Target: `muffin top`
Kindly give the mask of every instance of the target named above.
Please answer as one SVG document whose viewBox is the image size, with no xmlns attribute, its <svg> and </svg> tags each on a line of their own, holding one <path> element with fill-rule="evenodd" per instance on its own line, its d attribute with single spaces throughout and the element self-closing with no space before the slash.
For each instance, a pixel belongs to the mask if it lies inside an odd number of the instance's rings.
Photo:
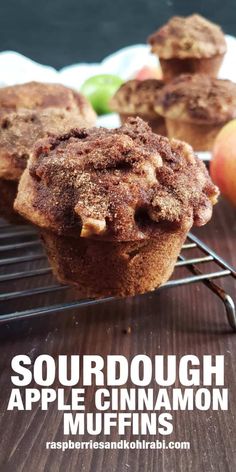
<svg viewBox="0 0 236 472">
<path fill-rule="evenodd" d="M 228 80 L 217 79 L 201 74 L 183 74 L 164 86 L 155 106 L 156 111 L 167 118 L 188 122 L 192 122 L 202 124 L 214 125 L 223 124 L 236 117 L 236 84 Z"/>
<path fill-rule="evenodd" d="M 111 109 L 118 113 L 133 114 L 142 114 L 147 115 L 151 117 L 155 117 L 156 113 L 154 109 L 154 105 L 157 99 L 164 84 L 162 80 L 153 79 L 141 80 L 134 79 L 128 81 L 122 85 L 115 94 L 110 103 Z"/>
<path fill-rule="evenodd" d="M 92 126 L 95 122 L 96 116 L 87 99 L 80 94 L 59 84 L 47 84 L 31 82 L 26 84 L 7 87 L 0 89 L 0 177 L 13 180 L 18 180 L 25 166 L 33 145 L 37 139 L 56 134 L 65 132 L 76 126 Z"/>
<path fill-rule="evenodd" d="M 0 88 L 0 112 L 7 111 L 17 111 L 20 109 L 37 110 L 49 108 L 61 108 L 68 111 L 79 110 L 82 116 L 86 114 L 87 109 L 91 110 L 89 104 L 84 96 L 60 84 L 51 84 L 36 82 L 28 82 L 28 83 Z"/>
<path fill-rule="evenodd" d="M 185 143 L 175 140 L 170 141 L 166 138 L 153 133 L 148 125 L 139 118 L 129 118 L 126 124 L 117 129 L 111 130 L 99 128 L 83 129 L 75 129 L 67 134 L 40 140 L 36 145 L 27 167 L 20 181 L 18 195 L 14 205 L 17 211 L 36 225 L 53 231 L 61 235 L 69 235 L 75 237 L 96 238 L 102 240 L 130 241 L 154 237 L 161 231 L 170 231 L 179 228 L 189 228 L 192 224 L 203 225 L 210 219 L 212 212 L 212 204 L 216 202 L 218 191 L 211 181 L 204 164 L 195 156 L 191 147 Z"/>
<path fill-rule="evenodd" d="M 168 22 L 168 23 L 152 34 L 148 39 L 148 41 L 152 48 L 152 51 L 160 56 L 160 58 L 166 59 L 177 58 L 181 59 L 190 58 L 208 58 L 220 54 L 224 54 L 227 48 L 224 34 L 219 26 L 209 21 L 203 17 L 197 14 L 193 14 L 193 15 L 186 17 L 173 16 Z"/>
</svg>

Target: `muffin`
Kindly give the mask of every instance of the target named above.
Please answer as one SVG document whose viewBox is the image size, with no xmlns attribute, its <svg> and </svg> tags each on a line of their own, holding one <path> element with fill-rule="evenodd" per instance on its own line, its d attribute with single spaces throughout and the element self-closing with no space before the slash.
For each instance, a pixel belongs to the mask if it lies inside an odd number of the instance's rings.
<svg viewBox="0 0 236 472">
<path fill-rule="evenodd" d="M 205 73 L 212 77 L 216 77 L 227 49 L 224 34 L 220 27 L 197 14 L 186 17 L 182 17 L 176 16 L 171 18 L 167 24 L 162 27 L 148 38 L 148 41 L 151 46 L 152 52 L 158 56 L 162 70 L 164 79 L 166 82 L 183 73 Z"/>
<path fill-rule="evenodd" d="M 15 208 L 21 215 L 39 227 L 54 274 L 60 282 L 75 285 L 81 297 L 125 296 L 133 295 L 154 289 L 165 282 L 171 275 L 177 258 L 187 234 L 192 225 L 203 226 L 212 216 L 212 206 L 216 201 L 218 191 L 211 181 L 205 166 L 194 154 L 191 147 L 185 143 L 175 140 L 169 142 L 167 138 L 154 134 L 146 123 L 138 118 L 131 118 L 121 127 L 112 131 L 100 128 L 84 129 L 76 129 L 67 134 L 42 140 L 36 144 L 34 151 L 20 182 Z"/>
<path fill-rule="evenodd" d="M 165 118 L 168 136 L 170 138 L 175 138 L 186 141 L 197 151 L 207 151 L 211 150 L 215 139 L 220 130 L 227 122 L 236 117 L 236 84 L 228 80 L 223 80 L 211 78 L 203 74 L 188 75 L 186 74 L 178 77 L 164 87 L 156 103 L 155 110 Z"/>
<path fill-rule="evenodd" d="M 119 114 L 122 124 L 126 121 L 128 117 L 134 117 L 138 116 L 148 123 L 154 132 L 165 136 L 166 132 L 165 122 L 162 116 L 155 111 L 154 106 L 157 99 L 164 84 L 162 80 L 152 79 L 142 80 L 137 80 L 129 80 L 120 87 L 110 102 L 111 109 Z"/>
<path fill-rule="evenodd" d="M 13 210 L 13 204 L 17 190 L 18 182 L 22 173 L 26 166 L 29 155 L 36 140 L 47 136 L 65 132 L 76 126 L 89 126 L 95 123 L 96 116 L 90 105 L 84 97 L 70 89 L 58 84 L 47 84 L 32 82 L 26 84 L 7 87 L 0 89 L 0 201 L 1 199 L 0 215 L 6 217 L 13 222 L 17 222 L 18 218 Z"/>
</svg>

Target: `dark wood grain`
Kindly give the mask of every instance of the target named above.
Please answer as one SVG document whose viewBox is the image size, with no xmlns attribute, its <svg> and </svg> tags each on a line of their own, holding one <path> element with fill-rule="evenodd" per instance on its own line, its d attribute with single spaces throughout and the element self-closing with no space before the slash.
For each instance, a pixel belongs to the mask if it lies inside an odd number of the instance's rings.
<svg viewBox="0 0 236 472">
<path fill-rule="evenodd" d="M 234 472 L 236 468 L 236 426 L 235 422 L 236 402 L 236 369 L 235 365 L 236 345 L 236 335 L 232 333 L 227 323 L 222 302 L 203 285 L 199 284 L 190 286 L 167 289 L 131 299 L 121 300 L 68 313 L 63 313 L 1 325 L 0 332 L 0 427 L 1 444 L 0 465 L 1 472 L 58 472 L 73 472 L 77 471 L 94 472 L 148 472 L 152 471 L 165 472 Z M 46 451 L 45 442 L 49 440 L 63 440 L 62 415 L 53 405 L 48 412 L 43 412 L 36 408 L 31 412 L 6 412 L 6 406 L 11 387 L 10 378 L 11 372 L 10 363 L 13 356 L 21 353 L 28 354 L 33 361 L 39 354 L 46 353 L 56 356 L 60 354 L 122 354 L 130 358 L 136 354 L 144 353 L 153 356 L 157 354 L 175 354 L 179 357 L 184 354 L 224 354 L 226 370 L 225 375 L 225 383 L 230 389 L 229 411 L 187 412 L 177 412 L 174 417 L 174 431 L 170 440 L 191 441 L 191 451 L 91 451 L 72 451 L 63 453 L 59 451 Z M 194 232 L 233 265 L 236 265 L 236 214 L 232 207 L 222 200 L 216 209 L 212 222 L 206 227 Z M 86 408 L 90 410 L 94 388 L 87 388 L 86 397 Z M 229 280 L 221 282 L 235 297 L 235 283 Z M 128 334 L 125 332 L 130 325 L 132 331 Z M 104 436 L 98 436 L 97 440 L 105 440 Z M 112 440 L 120 439 L 113 433 Z M 87 436 L 84 440 L 92 438 Z"/>
</svg>

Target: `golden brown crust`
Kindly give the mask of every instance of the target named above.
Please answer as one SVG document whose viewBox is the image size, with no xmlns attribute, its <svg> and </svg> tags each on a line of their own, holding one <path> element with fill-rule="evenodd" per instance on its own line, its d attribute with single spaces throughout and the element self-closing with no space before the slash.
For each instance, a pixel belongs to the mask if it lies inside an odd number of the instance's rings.
<svg viewBox="0 0 236 472">
<path fill-rule="evenodd" d="M 223 124 L 236 117 L 236 84 L 228 80 L 222 80 L 209 77 L 203 74 L 196 74 L 192 75 L 184 74 L 175 79 L 164 87 L 156 103 L 156 111 L 163 116 L 169 119 L 195 123 L 211 125 L 216 125 Z"/>
<path fill-rule="evenodd" d="M 169 82 L 179 75 L 184 74 L 205 74 L 211 77 L 217 77 L 220 68 L 223 60 L 223 55 L 218 54 L 209 58 L 203 58 L 199 59 L 193 58 L 181 59 L 175 58 L 169 59 L 165 59 L 159 58 L 163 76 L 164 82 Z"/>
<path fill-rule="evenodd" d="M 95 122 L 96 115 L 87 100 L 81 95 L 59 84 L 44 84 L 32 82 L 26 84 L 7 87 L 0 89 L 0 177 L 5 179 L 18 180 L 26 166 L 27 159 L 36 140 L 47 136 L 65 132 L 76 126 L 92 126 Z"/>
<path fill-rule="evenodd" d="M 162 80 L 153 79 L 141 80 L 134 79 L 126 82 L 127 83 L 122 84 L 111 100 L 110 105 L 112 110 L 119 113 L 142 115 L 146 115 L 150 117 L 155 117 L 157 114 L 154 109 L 154 105 L 157 99 L 164 84 Z"/>
<path fill-rule="evenodd" d="M 5 87 L 0 89 L 0 110 L 16 111 L 20 109 L 37 110 L 44 110 L 47 108 L 58 108 L 70 111 L 77 108 L 83 115 L 84 109 L 87 105 L 86 99 L 80 94 L 60 84 L 54 84 L 35 82 L 29 82 L 27 83 Z"/>
<path fill-rule="evenodd" d="M 167 131 L 169 139 L 173 139 L 173 138 L 186 141 L 192 146 L 195 151 L 211 151 L 213 147 L 217 135 L 220 131 L 223 125 L 216 125 L 202 124 L 189 122 L 185 122 L 178 120 L 172 120 L 167 117 L 166 122 Z"/>
<path fill-rule="evenodd" d="M 220 27 L 197 14 L 190 15 L 192 16 L 184 17 L 174 16 L 162 27 L 148 38 L 148 41 L 152 47 L 152 51 L 160 57 L 165 59 L 178 58 L 182 59 L 191 58 L 205 58 L 214 56 L 220 54 L 224 54 L 226 51 L 226 43 L 224 35 Z"/>
<path fill-rule="evenodd" d="M 203 163 L 196 158 L 190 146 L 175 140 L 169 142 L 167 138 L 154 134 L 146 123 L 137 118 L 130 120 L 120 128 L 113 130 L 102 129 L 74 130 L 65 135 L 39 141 L 27 168 L 22 177 L 15 205 L 15 209 L 38 226 L 52 230 L 61 235 L 79 236 L 103 240 L 126 241 L 156 237 L 163 228 L 184 228 L 192 224 L 202 225 L 210 219 L 212 212 L 212 201 L 216 199 L 217 189 L 212 183 Z"/>
<path fill-rule="evenodd" d="M 54 274 L 60 282 L 74 285 L 80 297 L 128 296 L 146 292 L 154 289 L 168 280 L 174 268 L 174 265 L 189 228 L 184 230 L 162 231 L 156 238 L 127 242 L 114 242 L 93 240 L 86 238 L 76 238 L 60 236 L 50 231 L 42 230 L 42 237 L 51 266 Z"/>
</svg>

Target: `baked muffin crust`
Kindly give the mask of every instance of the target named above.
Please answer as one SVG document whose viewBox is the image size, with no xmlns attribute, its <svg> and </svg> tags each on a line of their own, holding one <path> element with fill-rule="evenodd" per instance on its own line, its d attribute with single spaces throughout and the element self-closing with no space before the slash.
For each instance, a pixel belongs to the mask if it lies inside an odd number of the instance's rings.
<svg viewBox="0 0 236 472">
<path fill-rule="evenodd" d="M 215 79 L 202 74 L 183 74 L 164 86 L 157 100 L 155 109 L 158 113 L 166 118 L 188 122 L 210 125 L 218 125 L 223 124 L 236 117 L 236 84 L 228 80 Z"/>
<path fill-rule="evenodd" d="M 59 84 L 42 83 L 33 81 L 27 83 L 0 88 L 0 110 L 16 111 L 20 109 L 37 110 L 49 108 L 61 108 L 68 111 L 79 110 L 82 115 L 90 108 L 89 104 L 83 95 L 80 94 L 71 89 Z"/>
<path fill-rule="evenodd" d="M 155 237 L 164 228 L 187 228 L 193 223 L 200 225 L 205 224 L 210 219 L 212 212 L 212 205 L 216 200 L 218 190 L 212 183 L 203 163 L 197 159 L 190 146 L 185 143 L 168 139 L 153 133 L 147 124 L 138 118 L 130 118 L 126 124 L 115 130 L 93 128 L 89 130 L 83 129 L 75 129 L 67 134 L 42 140 L 37 143 L 32 157 L 21 179 L 17 198 L 15 202 L 15 209 L 38 226 L 54 231 L 58 235 L 81 237 L 111 241 L 132 241 Z"/>
<path fill-rule="evenodd" d="M 226 53 L 226 43 L 224 35 L 220 27 L 197 14 L 186 17 L 174 16 L 162 27 L 148 38 L 148 41 L 152 48 L 152 51 L 164 59 L 179 58 L 179 59 L 196 58 L 209 58 L 216 55 Z"/>
<path fill-rule="evenodd" d="M 143 114 L 147 115 L 151 117 L 156 117 L 156 113 L 154 109 L 154 105 L 157 99 L 164 84 L 163 80 L 152 79 L 142 80 L 132 79 L 121 85 L 121 86 L 111 100 L 110 105 L 115 112 L 129 114 Z"/>
<path fill-rule="evenodd" d="M 18 180 L 24 169 L 31 149 L 35 141 L 40 138 L 53 134 L 62 133 L 75 126 L 91 126 L 95 123 L 96 115 L 86 98 L 70 89 L 58 84 L 46 84 L 34 82 L 8 87 L 0 89 L 0 177 L 5 179 Z"/>
<path fill-rule="evenodd" d="M 18 180 L 26 166 L 30 152 L 34 145 L 36 140 L 46 136 L 55 135 L 62 133 L 74 127 L 75 123 L 84 126 L 84 119 L 82 119 L 75 113 L 69 112 L 59 108 L 52 109 L 48 108 L 45 110 L 28 110 L 22 109 L 17 112 L 13 112 L 0 116 L 0 176 L 7 180 Z"/>
</svg>

